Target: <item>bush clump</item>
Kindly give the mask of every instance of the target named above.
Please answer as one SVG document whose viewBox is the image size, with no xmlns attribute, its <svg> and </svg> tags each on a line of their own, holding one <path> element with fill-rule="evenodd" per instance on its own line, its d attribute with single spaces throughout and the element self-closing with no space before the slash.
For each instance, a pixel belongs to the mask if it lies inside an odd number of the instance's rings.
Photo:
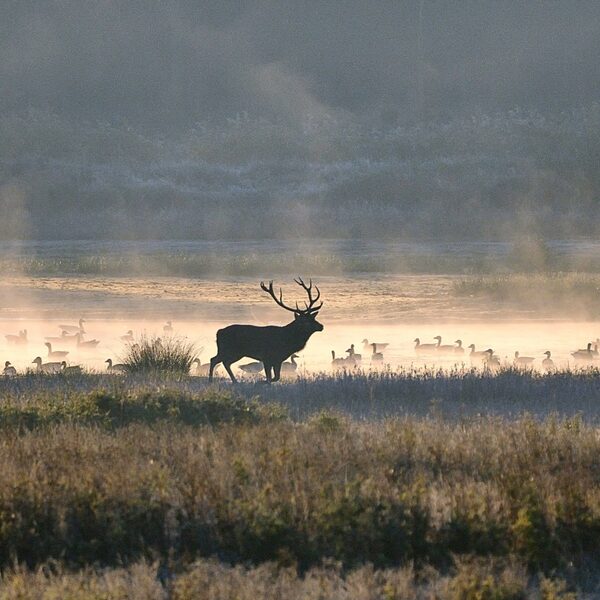
<svg viewBox="0 0 600 600">
<path fill-rule="evenodd" d="M 129 373 L 157 373 L 175 375 L 187 375 L 196 356 L 196 349 L 194 344 L 175 337 L 150 337 L 142 336 L 139 340 L 129 346 L 126 355 L 122 361 Z"/>
</svg>

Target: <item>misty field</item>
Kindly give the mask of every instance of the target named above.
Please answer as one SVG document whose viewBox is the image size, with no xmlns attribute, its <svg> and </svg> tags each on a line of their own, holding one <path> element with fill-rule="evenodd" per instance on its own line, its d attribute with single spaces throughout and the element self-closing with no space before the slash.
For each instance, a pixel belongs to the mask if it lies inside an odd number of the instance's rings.
<svg viewBox="0 0 600 600">
<path fill-rule="evenodd" d="M 474 371 L 451 374 L 441 372 L 322 375 L 280 385 L 207 386 L 200 378 L 115 377 L 88 375 L 50 377 L 30 375 L 0 382 L 0 451 L 3 473 L 0 483 L 0 592 L 10 598 L 64 597 L 77 593 L 91 598 L 154 597 L 193 598 L 209 592 L 210 598 L 521 598 L 534 593 L 546 598 L 568 597 L 568 590 L 593 592 L 598 584 L 597 554 L 600 549 L 600 438 L 597 427 L 600 378 L 595 370 L 544 375 L 508 369 L 496 376 Z"/>
<path fill-rule="evenodd" d="M 0 2 L 0 536 L 0 599 L 491 600 L 600 598 L 600 35 L 600 2 L 540 2 L 263 2 L 241 3 L 193 0 L 56 2 Z"/>
<path fill-rule="evenodd" d="M 19 375 L 0 379 L 0 568 L 0 597 L 185 598 L 563 598 L 596 593 L 600 584 L 600 489 L 597 470 L 600 379 L 597 367 L 574 364 L 570 352 L 599 335 L 586 319 L 595 308 L 597 245 L 542 244 L 532 272 L 519 271 L 517 244 L 428 244 L 353 243 L 341 240 L 307 244 L 299 250 L 290 242 L 97 243 L 85 242 L 6 244 L 0 310 L 4 335 L 28 329 L 28 344 L 13 345 L 2 335 L 0 349 Z M 204 363 L 215 353 L 215 330 L 230 322 L 281 323 L 285 316 L 259 289 L 263 260 L 268 260 L 290 299 L 295 301 L 288 273 L 294 267 L 322 269 L 317 281 L 326 303 L 321 314 L 326 327 L 302 350 L 298 370 L 279 385 L 266 386 L 250 375 L 233 387 L 220 371 L 214 386 L 189 367 L 195 355 Z M 44 339 L 58 334 L 60 323 L 75 323 L 84 315 L 87 339 L 101 340 L 93 350 L 56 342 L 84 372 L 42 376 L 29 371 L 34 354 L 45 354 Z M 434 335 L 496 349 L 504 367 L 494 373 L 471 364 L 468 355 L 416 355 L 413 338 L 431 342 Z M 341 353 L 353 342 L 363 354 L 363 367 L 331 370 L 331 349 Z M 389 342 L 383 364 L 372 363 L 361 342 L 364 337 Z M 532 370 L 513 368 L 514 350 L 537 357 Z M 108 373 L 105 362 L 108 356 L 121 363 L 135 358 L 128 373 Z M 589 272 L 564 274 L 554 267 L 586 263 Z M 543 373 L 541 359 L 549 348 L 558 369 Z M 135 353 L 122 338 L 134 329 Z M 164 323 L 172 318 L 173 337 L 165 333 Z"/>
</svg>

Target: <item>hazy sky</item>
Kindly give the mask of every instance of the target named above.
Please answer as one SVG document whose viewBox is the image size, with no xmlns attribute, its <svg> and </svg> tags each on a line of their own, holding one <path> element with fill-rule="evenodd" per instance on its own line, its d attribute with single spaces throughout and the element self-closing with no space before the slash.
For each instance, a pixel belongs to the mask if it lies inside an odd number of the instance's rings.
<svg viewBox="0 0 600 600">
<path fill-rule="evenodd" d="M 391 118 L 444 117 L 476 111 L 490 112 L 519 106 L 552 109 L 585 104 L 600 98 L 600 2 L 446 2 L 410 1 L 252 2 L 180 0 L 98 0 L 90 3 L 79 0 L 3 0 L 0 10 L 0 107 L 5 111 L 33 107 L 77 118 L 119 120 L 161 128 L 184 127 L 199 120 L 224 117 L 245 110 L 253 116 L 285 117 L 328 110 L 359 115 L 386 114 Z"/>
</svg>

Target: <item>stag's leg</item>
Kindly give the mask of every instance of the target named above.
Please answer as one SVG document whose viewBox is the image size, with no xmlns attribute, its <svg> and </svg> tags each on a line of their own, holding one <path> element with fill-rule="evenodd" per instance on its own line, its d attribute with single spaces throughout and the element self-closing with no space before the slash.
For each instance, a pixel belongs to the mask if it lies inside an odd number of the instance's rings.
<svg viewBox="0 0 600 600">
<path fill-rule="evenodd" d="M 208 377 L 209 382 L 212 382 L 213 378 L 213 372 L 216 366 L 221 362 L 222 362 L 220 357 L 218 353 L 215 357 L 212 357 L 210 361 L 209 378 Z"/>
<path fill-rule="evenodd" d="M 271 373 L 272 365 L 268 364 L 269 363 L 264 363 L 264 368 L 266 376 L 266 383 L 271 383 L 272 379 Z"/>
<path fill-rule="evenodd" d="M 233 383 L 237 383 L 237 381 L 231 369 L 231 365 L 233 361 L 232 362 L 228 361 L 223 361 L 223 365 L 230 377 Z"/>
<path fill-rule="evenodd" d="M 280 379 L 281 365 L 281 363 L 276 363 L 273 368 L 274 368 L 274 377 L 272 381 L 275 382 L 279 381 Z"/>
</svg>

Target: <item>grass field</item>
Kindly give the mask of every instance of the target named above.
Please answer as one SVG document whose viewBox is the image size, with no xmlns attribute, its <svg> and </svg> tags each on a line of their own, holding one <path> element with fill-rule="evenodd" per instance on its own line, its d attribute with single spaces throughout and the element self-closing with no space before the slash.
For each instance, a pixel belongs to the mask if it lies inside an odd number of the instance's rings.
<svg viewBox="0 0 600 600">
<path fill-rule="evenodd" d="M 85 264 L 79 276 L 15 277 L 2 287 L 4 335 L 28 328 L 29 343 L 20 347 L 0 340 L 0 349 L 22 375 L 0 380 L 0 598 L 177 598 L 492 599 L 593 597 L 600 589 L 600 469 L 600 378 L 597 368 L 575 369 L 569 352 L 597 336 L 593 323 L 574 320 L 559 302 L 584 298 L 594 308 L 595 275 L 488 275 L 475 279 L 463 275 L 319 277 L 326 303 L 322 317 L 327 329 L 308 344 L 296 376 L 270 387 L 249 377 L 234 387 L 224 378 L 209 386 L 205 377 L 188 376 L 193 356 L 200 355 L 204 364 L 214 353 L 214 331 L 235 319 L 259 324 L 280 322 L 281 316 L 259 292 L 256 277 L 209 279 L 88 277 Z M 508 366 L 516 349 L 540 362 L 548 347 L 558 368 L 550 373 L 505 367 L 495 374 L 469 366 L 469 357 L 416 356 L 413 340 L 416 335 L 427 341 L 440 334 L 446 343 L 458 337 L 485 349 L 489 343 Z M 46 355 L 43 342 L 63 322 L 74 323 L 84 315 L 88 336 L 101 340 L 97 350 L 85 351 L 69 345 L 71 364 L 80 364 L 84 372 L 47 376 L 26 373 L 35 354 Z M 374 366 L 365 355 L 364 370 L 330 372 L 330 353 L 360 342 L 364 336 L 389 342 L 385 365 Z M 553 296 L 563 320 L 521 319 Z M 110 375 L 104 363 L 108 355 L 130 366 L 127 374 Z M 130 328 L 136 332 L 133 355 L 120 337 Z M 176 336 L 163 338 L 165 320 L 172 318 Z M 288 280 L 281 278 L 286 293 L 295 298 Z"/>
<path fill-rule="evenodd" d="M 210 590 L 210 598 L 479 598 L 568 597 L 567 591 L 592 592 L 598 583 L 597 553 L 600 549 L 600 440 L 596 424 L 600 382 L 596 371 L 542 375 L 508 370 L 495 377 L 475 372 L 415 372 L 322 376 L 271 387 L 252 385 L 209 387 L 199 378 L 160 379 L 85 375 L 70 377 L 27 376 L 1 382 L 0 453 L 3 475 L 0 481 L 0 597 L 167 598 L 195 598 Z M 576 413 L 584 398 L 589 406 L 584 419 Z"/>
</svg>

